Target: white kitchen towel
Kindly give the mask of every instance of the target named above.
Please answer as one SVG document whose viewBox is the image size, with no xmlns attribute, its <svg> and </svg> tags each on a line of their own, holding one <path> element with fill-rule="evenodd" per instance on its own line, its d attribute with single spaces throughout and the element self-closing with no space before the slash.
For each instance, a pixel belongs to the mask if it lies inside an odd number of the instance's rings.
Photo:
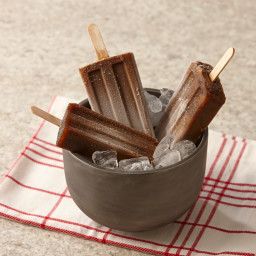
<svg viewBox="0 0 256 256">
<path fill-rule="evenodd" d="M 49 123 L 43 121 L 27 145 L 4 176 L 0 184 L 0 216 L 9 219 L 41 228 L 63 233 L 112 245 L 119 246 L 157 255 L 255 255 L 256 249 L 256 142 L 211 131 L 209 133 L 208 153 L 206 174 L 201 192 L 193 207 L 176 222 L 151 231 L 135 233 L 113 230 L 96 223 L 80 211 L 71 198 L 66 185 L 63 167 L 62 150 L 55 145 L 58 128 Z M 50 107 L 50 112 L 61 118 L 69 101 L 62 97 L 56 97 Z"/>
</svg>

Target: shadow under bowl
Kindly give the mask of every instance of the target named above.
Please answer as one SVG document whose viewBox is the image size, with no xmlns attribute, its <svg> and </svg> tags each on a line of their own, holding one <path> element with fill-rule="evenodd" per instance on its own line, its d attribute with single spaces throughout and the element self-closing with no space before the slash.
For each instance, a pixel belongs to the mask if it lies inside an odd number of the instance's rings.
<svg viewBox="0 0 256 256">
<path fill-rule="evenodd" d="M 205 170 L 207 153 L 208 133 L 207 129 L 203 134 L 194 153 L 187 158 L 173 165 L 154 170 L 125 172 L 119 169 L 105 169 L 96 165 L 89 159 L 69 151 L 63 150 L 65 176 L 70 193 L 74 201 L 77 205 L 88 217 L 101 224 L 110 228 L 125 231 L 141 231 L 150 230 L 163 225 L 173 222 L 187 211 L 195 201 L 199 194 L 203 181 Z M 159 90 L 147 89 L 149 93 L 159 95 Z M 89 108 L 89 102 L 86 100 L 80 103 Z"/>
</svg>

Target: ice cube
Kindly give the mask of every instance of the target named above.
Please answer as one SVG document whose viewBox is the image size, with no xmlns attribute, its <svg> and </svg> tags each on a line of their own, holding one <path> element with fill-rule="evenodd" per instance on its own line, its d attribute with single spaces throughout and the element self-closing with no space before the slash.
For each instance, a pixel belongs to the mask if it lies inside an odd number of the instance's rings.
<svg viewBox="0 0 256 256">
<path fill-rule="evenodd" d="M 108 151 L 95 151 L 92 155 L 92 160 L 95 164 L 105 168 L 114 169 L 118 167 L 117 154 L 117 152 L 110 150 L 106 150 Z"/>
<path fill-rule="evenodd" d="M 165 154 L 164 154 L 159 157 L 155 159 L 154 159 L 153 163 L 156 169 L 163 167 L 169 166 L 174 164 L 180 161 L 181 160 L 181 156 L 179 151 L 175 150 L 170 150 L 170 149 L 166 151 Z"/>
<path fill-rule="evenodd" d="M 164 88 L 160 89 L 160 91 L 161 95 L 160 95 L 159 99 L 162 103 L 164 107 L 166 107 L 170 100 L 173 94 L 173 91 L 167 88 Z"/>
<path fill-rule="evenodd" d="M 144 94 L 147 101 L 148 107 L 150 111 L 150 112 L 154 113 L 158 113 L 162 111 L 162 107 L 163 107 L 162 103 L 159 98 L 154 95 L 153 95 L 149 93 L 145 90 L 144 89 Z"/>
<path fill-rule="evenodd" d="M 164 112 L 162 110 L 161 112 L 155 113 L 151 112 L 149 113 L 150 115 L 151 122 L 154 128 L 155 127 L 158 125 L 161 118 Z"/>
<path fill-rule="evenodd" d="M 148 105 L 149 113 L 152 124 L 154 127 L 158 125 L 161 118 L 163 114 L 163 107 L 161 102 L 156 96 L 152 95 L 145 90 L 144 89 L 144 94 Z"/>
<path fill-rule="evenodd" d="M 145 170 L 153 169 L 153 167 L 150 162 L 148 158 L 149 157 L 144 156 L 143 157 L 127 159 L 121 160 L 119 163 L 119 167 L 124 170 L 126 171 L 130 171 Z"/>
<path fill-rule="evenodd" d="M 168 135 L 166 136 L 160 141 L 155 150 L 153 156 L 154 160 L 156 158 L 158 158 L 172 148 L 172 145 L 174 140 L 172 136 Z"/>
<path fill-rule="evenodd" d="M 183 159 L 189 156 L 195 151 L 196 147 L 196 145 L 191 141 L 187 140 L 183 140 L 178 142 L 173 145 L 173 149 L 174 149 L 180 152 L 181 156 L 182 160 Z"/>
</svg>

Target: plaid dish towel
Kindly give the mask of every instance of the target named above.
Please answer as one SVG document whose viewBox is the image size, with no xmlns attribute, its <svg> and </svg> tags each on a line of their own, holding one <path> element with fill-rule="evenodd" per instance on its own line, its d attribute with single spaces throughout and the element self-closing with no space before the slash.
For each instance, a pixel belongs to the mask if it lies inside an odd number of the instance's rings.
<svg viewBox="0 0 256 256">
<path fill-rule="evenodd" d="M 0 216 L 12 220 L 42 228 L 104 243 L 136 250 L 157 255 L 255 255 L 256 249 L 256 142 L 210 131 L 206 174 L 201 192 L 194 206 L 176 222 L 151 231 L 136 233 L 124 232 L 113 230 L 96 223 L 80 211 L 71 198 L 67 188 L 64 175 L 62 153 L 61 149 L 55 146 L 56 136 L 59 129 L 48 123 L 43 121 L 34 135 L 0 182 Z M 61 118 L 69 101 L 62 97 L 55 97 L 49 111 Z"/>
</svg>

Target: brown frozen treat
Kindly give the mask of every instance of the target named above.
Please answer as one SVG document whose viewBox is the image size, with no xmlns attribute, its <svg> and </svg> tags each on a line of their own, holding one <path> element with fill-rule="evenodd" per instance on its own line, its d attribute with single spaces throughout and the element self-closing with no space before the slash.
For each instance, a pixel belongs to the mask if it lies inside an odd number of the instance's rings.
<svg viewBox="0 0 256 256">
<path fill-rule="evenodd" d="M 173 136 L 176 141 L 187 139 L 195 142 L 202 133 L 207 127 L 222 106 L 225 102 L 225 95 L 221 84 L 218 77 L 213 83 L 209 76 L 213 66 L 199 62 L 194 62 L 189 67 L 184 77 L 180 87 L 174 94 L 170 101 L 160 122 L 156 130 L 156 135 L 159 140 L 168 134 Z"/>
<path fill-rule="evenodd" d="M 106 150 L 111 149 L 117 151 L 119 159 L 147 156 L 151 159 L 155 148 L 157 144 L 157 140 L 149 135 L 126 126 L 120 123 L 110 119 L 87 108 L 76 104 L 72 103 L 69 104 L 64 117 L 61 123 L 56 144 L 58 146 L 67 150 L 89 156 L 96 150 Z"/>
<path fill-rule="evenodd" d="M 87 93 L 90 105 L 93 110 L 111 119 L 115 120 L 133 128 L 148 134 L 154 136 L 153 127 L 150 120 L 149 115 L 142 88 L 141 82 L 134 57 L 133 53 L 126 53 L 121 55 L 110 57 L 92 64 L 80 69 L 80 71 Z"/>
</svg>

